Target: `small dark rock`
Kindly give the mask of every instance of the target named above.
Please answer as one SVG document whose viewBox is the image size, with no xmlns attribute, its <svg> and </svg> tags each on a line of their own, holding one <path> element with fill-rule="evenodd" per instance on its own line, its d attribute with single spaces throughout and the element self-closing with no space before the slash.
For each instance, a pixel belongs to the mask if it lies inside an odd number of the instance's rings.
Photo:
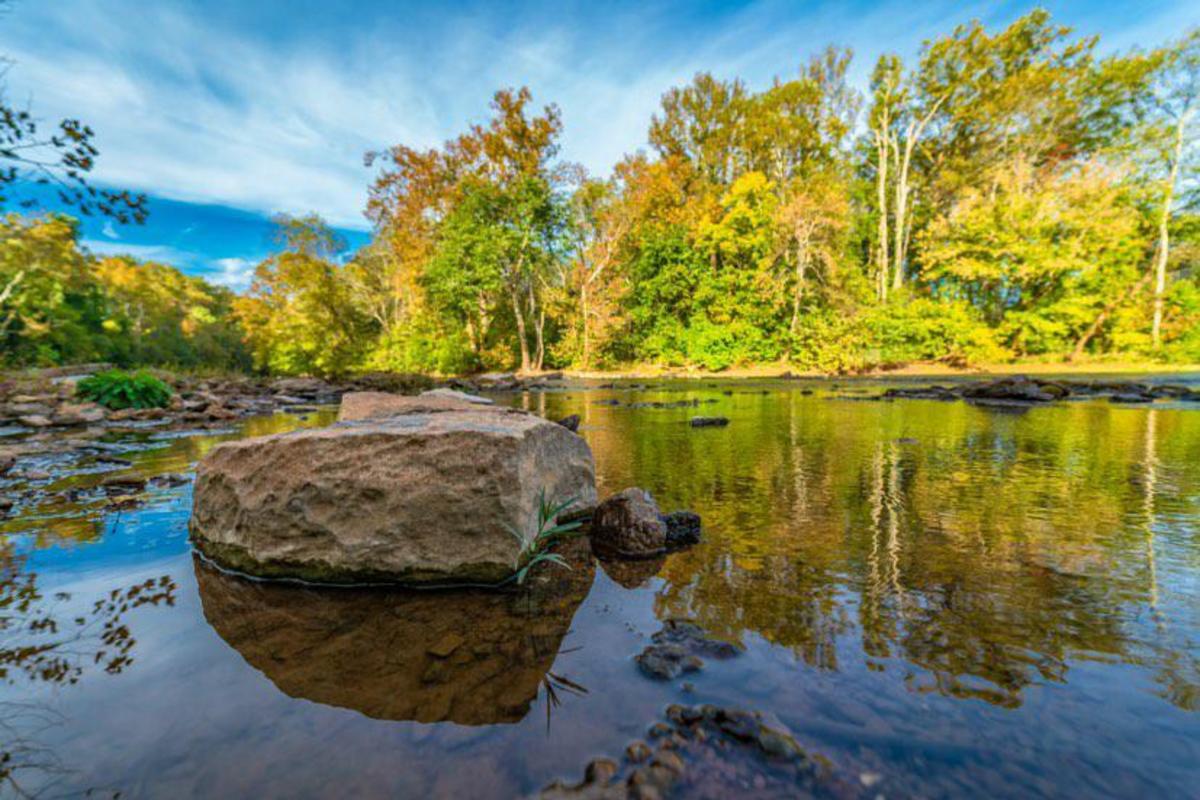
<svg viewBox="0 0 1200 800">
<path fill-rule="evenodd" d="M 1109 401 L 1112 403 L 1153 403 L 1154 397 L 1142 394 L 1126 393 L 1117 393 L 1110 396 Z"/>
<path fill-rule="evenodd" d="M 177 473 L 168 473 L 152 477 L 148 483 L 156 487 L 175 487 L 189 483 L 190 479 L 185 475 Z"/>
<path fill-rule="evenodd" d="M 577 434 L 581 420 L 579 414 L 573 414 L 558 420 L 556 423 Z"/>
<path fill-rule="evenodd" d="M 704 662 L 700 657 L 690 653 L 684 646 L 677 644 L 658 644 L 649 646 L 635 658 L 640 670 L 649 677 L 662 680 L 673 679 L 684 673 L 694 672 L 703 668 Z"/>
<path fill-rule="evenodd" d="M 708 638 L 701 627 L 687 620 L 667 620 L 662 628 L 651 637 L 653 644 L 649 645 L 636 658 L 639 667 L 643 673 L 650 677 L 663 680 L 673 679 L 683 674 L 700 670 L 704 665 L 703 657 L 726 659 L 734 657 L 742 652 L 740 648 L 727 642 Z"/>
<path fill-rule="evenodd" d="M 112 489 L 135 490 L 143 487 L 147 484 L 147 479 L 139 475 L 131 474 L 122 474 L 106 476 L 100 483 L 101 487 L 108 489 Z"/>
<path fill-rule="evenodd" d="M 697 544 L 701 538 L 701 519 L 699 515 L 690 511 L 675 511 L 661 516 L 662 521 L 666 524 L 666 542 L 668 547 L 675 548 Z"/>
<path fill-rule="evenodd" d="M 692 417 L 689 424 L 694 428 L 705 427 L 723 427 L 728 425 L 730 421 L 725 417 Z"/>
<path fill-rule="evenodd" d="M 688 651 L 696 654 L 719 659 L 727 659 L 741 654 L 741 649 L 735 645 L 721 640 L 709 638 L 704 630 L 697 624 L 687 620 L 668 619 L 661 630 L 652 635 L 652 641 L 657 644 L 676 644 L 685 647 Z"/>
<path fill-rule="evenodd" d="M 652 751 L 646 743 L 640 740 L 635 740 L 628 745 L 625 750 L 626 758 L 632 763 L 641 763 L 649 759 L 652 755 Z"/>
<path fill-rule="evenodd" d="M 658 507 L 650 494 L 644 490 L 635 487 L 624 490 L 600 503 L 593 515 L 590 535 L 593 548 L 598 554 L 622 557 L 644 557 L 657 555 L 665 550 L 667 542 L 667 527 L 660 516 Z"/>
<path fill-rule="evenodd" d="M 658 556 L 671 549 L 689 545 L 699 541 L 701 533 L 701 520 L 697 514 L 687 511 L 677 511 L 664 516 L 653 498 L 646 490 L 634 487 L 609 497 L 598 506 L 593 514 L 590 533 L 593 550 L 603 558 L 648 558 Z"/>
</svg>

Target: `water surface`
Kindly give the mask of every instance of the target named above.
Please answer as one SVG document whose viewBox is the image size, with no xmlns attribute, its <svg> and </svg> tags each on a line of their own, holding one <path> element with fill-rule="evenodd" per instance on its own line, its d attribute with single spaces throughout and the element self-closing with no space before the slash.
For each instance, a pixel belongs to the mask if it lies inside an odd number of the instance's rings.
<svg viewBox="0 0 1200 800">
<path fill-rule="evenodd" d="M 185 471 L 221 438 L 330 422 L 330 415 L 256 419 L 233 431 L 184 436 L 108 436 L 87 453 L 46 458 L 51 478 L 4 480 L 3 492 L 37 489 L 0 528 L 6 540 L 0 737 L 13 765 L 3 792 L 120 793 L 125 797 L 511 797 L 533 793 L 555 778 L 578 779 L 589 758 L 619 755 L 674 703 L 712 703 L 764 712 L 837 772 L 837 796 L 1189 797 L 1200 779 L 1200 410 L 1167 403 L 1138 408 L 1091 400 L 1015 411 L 929 401 L 867 402 L 874 387 L 732 382 L 550 392 L 506 399 L 554 419 L 576 412 L 596 456 L 600 496 L 634 485 L 650 489 L 665 509 L 690 508 L 704 516 L 704 543 L 657 561 L 589 566 L 552 576 L 529 593 L 449 593 L 324 589 L 252 582 L 219 571 L 193 557 L 186 537 L 191 485 L 153 487 L 136 503 L 93 488 L 112 469 L 146 475 Z M 632 660 L 667 619 L 689 619 L 744 651 L 676 682 L 644 678 Z M 631 408 L 604 404 L 694 399 L 699 408 Z M 726 428 L 691 429 L 694 414 L 729 416 Z M 119 467 L 96 459 L 108 451 L 135 463 Z"/>
</svg>

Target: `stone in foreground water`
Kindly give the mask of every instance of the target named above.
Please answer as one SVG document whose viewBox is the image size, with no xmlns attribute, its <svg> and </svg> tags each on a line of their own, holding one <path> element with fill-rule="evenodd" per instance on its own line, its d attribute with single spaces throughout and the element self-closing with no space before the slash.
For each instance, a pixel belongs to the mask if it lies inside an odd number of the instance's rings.
<svg viewBox="0 0 1200 800">
<path fill-rule="evenodd" d="M 213 449 L 199 465 L 189 530 L 198 549 L 222 565 L 254 575 L 334 582 L 391 581 L 410 583 L 497 583 L 511 575 L 521 547 L 509 527 L 532 537 L 536 532 L 540 499 L 557 503 L 573 498 L 577 507 L 596 503 L 593 456 L 585 440 L 559 425 L 517 410 L 482 407 L 462 408 L 444 400 L 448 408 L 340 423 L 329 427 L 224 443 Z"/>
</svg>

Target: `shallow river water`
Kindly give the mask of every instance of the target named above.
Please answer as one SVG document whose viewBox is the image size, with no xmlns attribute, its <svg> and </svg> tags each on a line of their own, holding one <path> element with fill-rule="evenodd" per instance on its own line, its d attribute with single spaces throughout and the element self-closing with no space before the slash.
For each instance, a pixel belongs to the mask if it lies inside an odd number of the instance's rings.
<svg viewBox="0 0 1200 800">
<path fill-rule="evenodd" d="M 618 757 L 676 702 L 757 710 L 827 764 L 834 781 L 814 791 L 841 797 L 1195 797 L 1200 781 L 1200 408 L 1168 403 L 1136 408 L 1095 400 L 1008 411 L 932 401 L 863 402 L 877 387 L 859 383 L 729 382 L 566 390 L 500 398 L 555 419 L 576 412 L 596 458 L 600 496 L 634 485 L 650 490 L 665 510 L 689 508 L 703 515 L 704 542 L 658 561 L 588 567 L 552 576 L 553 591 L 490 593 L 327 589 L 251 582 L 216 570 L 193 557 L 187 537 L 191 484 L 155 486 L 128 507 L 92 489 L 106 475 L 184 473 L 222 438 L 330 422 L 329 413 L 260 419 L 196 436 L 112 435 L 97 445 L 133 464 L 104 463 L 102 450 L 45 462 L 50 475 L 0 480 L 0 491 L 39 490 L 4 522 L 0 644 L 0 792 L 137 797 L 513 797 L 533 794 L 555 778 L 577 781 L 593 756 Z M 687 619 L 742 651 L 677 680 L 657 682 L 641 674 L 633 660 L 668 619 Z M 700 408 L 633 408 L 603 404 L 694 399 Z M 687 423 L 696 414 L 728 416 L 728 427 L 693 429 Z M 732 786 L 681 788 L 684 796 L 732 796 Z M 756 796 L 752 781 L 737 796 Z"/>
</svg>

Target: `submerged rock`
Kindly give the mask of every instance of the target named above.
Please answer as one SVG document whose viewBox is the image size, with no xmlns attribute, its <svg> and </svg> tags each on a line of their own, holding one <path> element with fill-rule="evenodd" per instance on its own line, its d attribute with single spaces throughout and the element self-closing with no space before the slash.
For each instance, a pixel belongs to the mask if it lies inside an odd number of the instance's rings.
<svg viewBox="0 0 1200 800">
<path fill-rule="evenodd" d="M 1048 387 L 1048 382 L 1033 381 L 1023 376 L 1013 376 L 985 383 L 968 386 L 962 390 L 962 397 L 972 401 L 989 401 L 993 400 L 1038 403 L 1051 402 L 1066 395 Z"/>
<path fill-rule="evenodd" d="M 674 679 L 682 674 L 698 671 L 704 667 L 703 659 L 690 653 L 683 647 L 678 645 L 650 645 L 634 659 L 642 673 L 650 677 L 662 680 Z"/>
<path fill-rule="evenodd" d="M 730 643 L 708 637 L 706 633 L 699 625 L 685 620 L 666 620 L 663 628 L 651 637 L 653 643 L 645 648 L 635 659 L 640 671 L 649 677 L 664 680 L 674 679 L 682 674 L 698 671 L 704 667 L 704 657 L 723 660 L 735 657 L 742 652 L 740 647 Z"/>
<path fill-rule="evenodd" d="M 367 417 L 327 427 L 224 443 L 210 451 L 198 466 L 190 528 L 196 548 L 222 564 L 254 575 L 340 582 L 368 580 L 419 583 L 500 582 L 511 575 L 521 548 L 509 528 L 534 536 L 540 498 L 555 502 L 574 497 L 576 507 L 595 504 L 594 461 L 586 441 L 563 427 L 523 411 L 467 405 L 448 398 L 392 398 L 389 403 L 439 404 L 392 416 L 374 417 L 382 409 L 351 401 L 342 418 Z"/>
<path fill-rule="evenodd" d="M 880 397 L 884 399 L 932 399 L 948 401 L 962 399 L 978 405 L 991 406 L 1028 406 L 1070 399 L 1094 398 L 1108 396 L 1112 403 L 1150 403 L 1156 399 L 1189 400 L 1200 399 L 1200 393 L 1180 384 L 1154 384 L 1143 382 L 1103 380 L 1081 381 L 1056 380 L 1018 376 L 1008 376 L 988 381 L 962 384 L 957 386 L 895 387 L 887 389 Z"/>
<path fill-rule="evenodd" d="M 678 796 L 712 798 L 723 797 L 783 798 L 856 795 L 822 755 L 810 754 L 787 729 L 758 712 L 708 705 L 696 706 L 674 705 L 667 707 L 664 721 L 654 723 L 649 730 L 649 741 L 635 740 L 626 747 L 623 764 L 607 758 L 594 759 L 585 768 L 583 780 L 573 785 L 559 780 L 545 787 L 538 796 L 542 800 L 643 800 Z"/>
<path fill-rule="evenodd" d="M 700 416 L 691 418 L 690 423 L 691 427 L 697 428 L 702 427 L 723 427 L 728 425 L 730 421 L 725 417 L 707 417 Z"/>
<path fill-rule="evenodd" d="M 1135 403 L 1139 404 L 1144 403 L 1150 403 L 1154 401 L 1153 397 L 1145 394 L 1126 392 L 1112 394 L 1108 400 L 1113 403 L 1124 403 L 1126 404 Z"/>
</svg>

